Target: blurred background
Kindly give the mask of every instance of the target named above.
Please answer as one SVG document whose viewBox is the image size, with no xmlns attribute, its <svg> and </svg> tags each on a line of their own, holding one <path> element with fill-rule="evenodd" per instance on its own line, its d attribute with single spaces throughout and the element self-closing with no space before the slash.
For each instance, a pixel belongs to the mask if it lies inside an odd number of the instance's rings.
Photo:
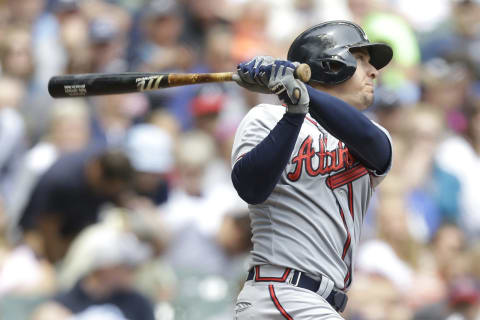
<svg viewBox="0 0 480 320">
<path fill-rule="evenodd" d="M 234 302 L 246 276 L 246 262 L 251 245 L 248 209 L 233 190 L 230 180 L 230 153 L 236 127 L 249 109 L 260 102 L 277 103 L 276 97 L 249 92 L 231 83 L 178 87 L 149 93 L 52 100 L 46 90 L 50 76 L 69 73 L 142 71 L 173 72 L 211 72 L 234 71 L 237 64 L 259 54 L 284 58 L 294 37 L 309 26 L 331 19 L 349 19 L 362 25 L 371 40 L 389 43 L 394 49 L 394 59 L 377 80 L 377 97 L 367 115 L 388 129 L 393 137 L 394 150 L 393 169 L 375 193 L 366 220 L 345 318 L 351 320 L 480 319 L 480 195 L 480 1 L 469 0 L 91 0 L 0 0 L 0 319 L 22 319 L 194 319 L 211 320 L 232 319 Z"/>
</svg>

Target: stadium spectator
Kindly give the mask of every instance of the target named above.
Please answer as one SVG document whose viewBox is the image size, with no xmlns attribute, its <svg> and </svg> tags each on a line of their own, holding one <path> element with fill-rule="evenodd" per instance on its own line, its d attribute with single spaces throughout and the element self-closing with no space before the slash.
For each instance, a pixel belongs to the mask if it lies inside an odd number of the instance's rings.
<svg viewBox="0 0 480 320">
<path fill-rule="evenodd" d="M 151 302 L 144 296 L 134 289 L 134 268 L 149 257 L 149 250 L 134 235 L 104 221 L 85 229 L 75 240 L 65 259 L 62 272 L 67 273 L 69 277 L 78 277 L 73 286 L 57 294 L 48 302 L 39 306 L 31 318 L 35 320 L 83 318 L 88 319 L 111 319 L 119 320 L 124 319 L 155 320 Z"/>
<path fill-rule="evenodd" d="M 19 161 L 27 147 L 27 134 L 24 119 L 18 110 L 25 93 L 25 88 L 22 82 L 14 78 L 0 77 L 0 145 L 2 145 L 0 152 L 0 193 L 3 198 L 8 200 L 12 195 L 11 191 L 14 187 L 13 179 L 18 166 Z"/>
<path fill-rule="evenodd" d="M 136 93 L 125 95 L 111 95 L 99 96 L 91 100 L 92 107 L 90 128 L 91 126 L 91 138 L 93 143 L 104 146 L 117 147 L 121 147 L 126 136 L 127 131 L 134 123 L 136 118 L 143 118 L 148 112 L 148 102 L 144 96 Z"/>
<path fill-rule="evenodd" d="M 480 208 L 480 204 L 478 194 L 478 178 L 480 174 L 479 158 L 480 132 L 480 106 L 478 102 L 474 101 L 464 106 L 465 118 L 467 122 L 465 132 L 461 134 L 454 135 L 445 140 L 436 150 L 436 163 L 440 168 L 456 177 L 459 181 L 458 208 L 459 217 L 458 222 L 471 238 L 478 239 L 480 232 L 480 222 L 479 218 Z"/>
<path fill-rule="evenodd" d="M 152 124 L 145 123 L 132 126 L 128 131 L 125 143 L 125 149 L 135 171 L 133 179 L 133 189 L 136 194 L 150 203 L 153 208 L 166 202 L 168 198 L 169 186 L 169 181 L 173 168 L 173 141 L 168 132 Z"/>
<path fill-rule="evenodd" d="M 132 170 L 129 160 L 122 152 L 111 150 L 99 150 L 95 147 L 89 147 L 83 150 L 65 155 L 57 159 L 38 181 L 35 186 L 19 221 L 19 225 L 25 234 L 25 240 L 37 253 L 45 256 L 52 262 L 57 262 L 62 259 L 71 242 L 80 231 L 97 220 L 100 206 L 109 202 L 119 202 L 122 195 L 129 187 L 132 174 Z"/>
<path fill-rule="evenodd" d="M 14 228 L 28 200 L 33 188 L 40 177 L 54 162 L 57 158 L 63 154 L 80 150 L 86 147 L 89 141 L 89 119 L 87 107 L 84 101 L 80 100 L 67 100 L 58 100 L 51 109 L 50 122 L 48 126 L 48 130 L 40 141 L 29 149 L 20 160 L 12 189 L 11 196 L 8 197 L 7 206 L 7 210 L 11 224 L 10 231 Z"/>
<path fill-rule="evenodd" d="M 185 71 L 189 69 L 194 62 L 195 57 L 189 48 L 181 42 L 180 36 L 183 28 L 183 18 L 180 6 L 173 0 L 153 0 L 145 10 L 143 18 L 142 25 L 146 37 L 145 42 L 138 50 L 139 59 L 134 66 L 137 70 L 149 71 L 150 72 Z"/>
</svg>

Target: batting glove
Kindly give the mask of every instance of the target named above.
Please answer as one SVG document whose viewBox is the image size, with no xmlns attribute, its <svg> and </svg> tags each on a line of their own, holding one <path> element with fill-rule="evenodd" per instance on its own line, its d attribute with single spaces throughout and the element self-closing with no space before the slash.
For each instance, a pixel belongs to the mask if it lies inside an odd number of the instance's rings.
<svg viewBox="0 0 480 320">
<path fill-rule="evenodd" d="M 241 86 L 251 91 L 268 94 L 272 93 L 268 86 L 271 70 L 275 61 L 274 57 L 266 56 L 258 56 L 247 62 L 241 63 L 237 66 L 237 75 L 232 78 Z"/>
<path fill-rule="evenodd" d="M 296 67 L 298 67 L 299 63 L 280 60 L 276 60 L 271 70 L 268 86 L 269 89 L 278 96 L 280 100 L 284 102 L 287 106 L 287 112 L 294 113 L 299 113 L 306 114 L 309 109 L 309 103 L 310 101 L 308 92 L 305 85 L 302 81 L 295 79 L 294 74 Z"/>
</svg>

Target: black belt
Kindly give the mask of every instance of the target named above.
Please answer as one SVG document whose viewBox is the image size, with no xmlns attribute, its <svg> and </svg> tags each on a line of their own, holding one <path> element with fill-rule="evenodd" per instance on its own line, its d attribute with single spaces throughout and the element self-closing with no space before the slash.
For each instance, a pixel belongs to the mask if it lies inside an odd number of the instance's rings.
<svg viewBox="0 0 480 320">
<path fill-rule="evenodd" d="M 291 270 L 295 272 L 294 273 L 291 279 L 290 284 L 302 288 L 307 289 L 316 293 L 317 293 L 321 283 L 321 280 L 317 281 L 297 270 Z M 333 288 L 326 300 L 337 312 L 343 312 L 345 309 L 348 300 L 348 296 L 343 292 L 339 291 Z M 254 280 L 255 276 L 255 269 L 251 268 L 248 275 L 247 280 Z"/>
</svg>

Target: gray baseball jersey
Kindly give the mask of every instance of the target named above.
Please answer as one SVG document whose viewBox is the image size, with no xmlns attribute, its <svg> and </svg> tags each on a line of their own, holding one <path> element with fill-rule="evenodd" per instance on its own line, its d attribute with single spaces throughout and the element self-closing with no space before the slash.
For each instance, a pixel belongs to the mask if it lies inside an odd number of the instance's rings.
<svg viewBox="0 0 480 320">
<path fill-rule="evenodd" d="M 251 253 L 250 266 L 268 264 L 291 268 L 316 276 L 324 275 L 331 279 L 338 289 L 347 289 L 351 282 L 354 265 L 355 250 L 359 242 L 362 223 L 375 186 L 379 184 L 386 174 L 378 175 L 363 166 L 352 156 L 345 145 L 328 132 L 307 114 L 302 126 L 290 159 L 271 195 L 261 204 L 249 206 L 253 235 L 253 249 Z M 264 139 L 282 117 L 285 111 L 283 106 L 263 104 L 252 108 L 242 121 L 237 130 L 232 151 L 232 165 Z M 376 124 L 380 128 L 391 138 L 385 129 Z"/>
</svg>

